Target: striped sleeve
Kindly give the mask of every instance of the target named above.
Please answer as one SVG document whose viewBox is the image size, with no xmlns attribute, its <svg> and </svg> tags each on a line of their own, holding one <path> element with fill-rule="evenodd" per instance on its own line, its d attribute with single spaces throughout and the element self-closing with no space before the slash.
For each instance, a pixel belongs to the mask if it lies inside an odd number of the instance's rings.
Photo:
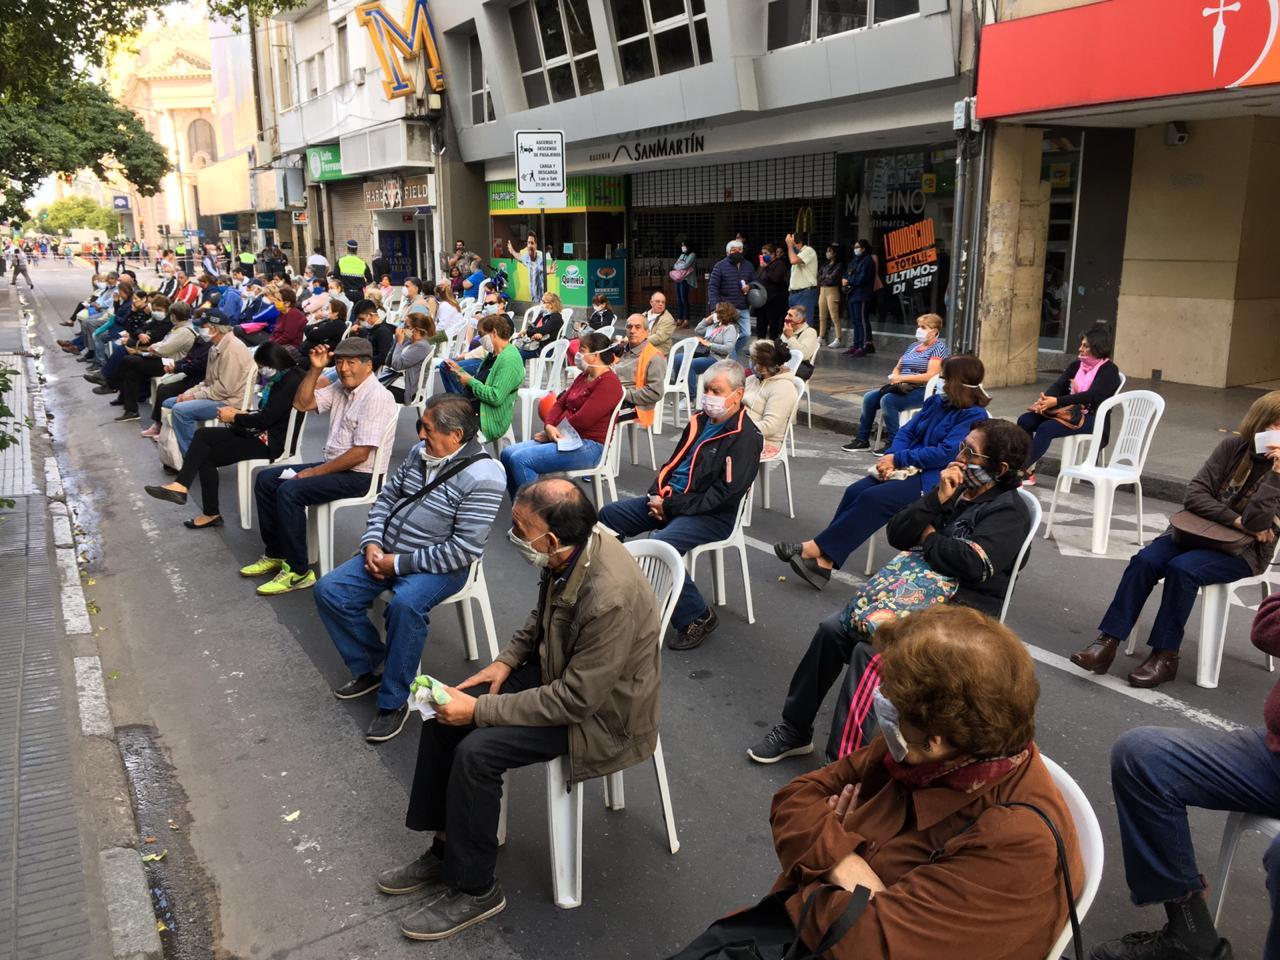
<svg viewBox="0 0 1280 960">
<path fill-rule="evenodd" d="M 401 497 L 413 493 L 407 487 L 412 486 L 415 490 L 421 485 L 411 480 L 411 471 L 415 469 L 415 460 L 420 463 L 420 443 L 411 450 L 409 455 L 395 472 L 388 475 L 377 499 L 371 508 L 367 518 L 366 531 L 360 543 L 360 552 L 371 543 L 383 548 L 386 522 L 393 506 Z"/>
<path fill-rule="evenodd" d="M 461 498 L 454 513 L 451 534 L 436 543 L 413 550 L 399 566 L 403 573 L 443 573 L 463 569 L 481 557 L 489 534 L 501 505 L 506 486 L 504 469 L 496 462 L 488 459 L 469 466 L 456 480 L 461 488 Z"/>
</svg>

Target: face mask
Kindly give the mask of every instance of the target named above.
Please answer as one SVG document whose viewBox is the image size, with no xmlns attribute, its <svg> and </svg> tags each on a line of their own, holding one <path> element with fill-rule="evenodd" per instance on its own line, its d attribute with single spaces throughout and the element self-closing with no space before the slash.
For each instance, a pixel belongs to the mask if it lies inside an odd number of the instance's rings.
<svg viewBox="0 0 1280 960">
<path fill-rule="evenodd" d="M 688 249 L 687 245 L 682 245 L 681 250 L 682 253 L 687 254 L 688 250 Z"/>
<path fill-rule="evenodd" d="M 204 341 L 209 342 L 211 341 L 212 337 L 211 331 L 207 329 L 201 329 L 199 333 L 200 338 Z"/>
<path fill-rule="evenodd" d="M 96 282 L 94 286 L 97 290 L 101 291 L 105 290 L 107 286 L 105 282 Z"/>
<path fill-rule="evenodd" d="M 836 258 L 834 252 L 829 252 L 825 255 L 828 262 L 834 262 Z"/>
<path fill-rule="evenodd" d="M 508 538 L 516 547 L 518 551 L 525 560 L 536 568 L 546 568 L 550 562 L 550 555 L 540 552 L 533 547 L 533 541 L 527 541 L 518 537 L 513 528 L 508 531 Z M 542 534 L 538 539 L 547 534 Z"/>
<path fill-rule="evenodd" d="M 151 315 L 155 321 L 160 321 L 164 320 L 166 315 L 165 311 L 159 310 L 152 310 Z"/>
<path fill-rule="evenodd" d="M 909 747 L 900 730 L 898 710 L 877 688 L 872 694 L 872 706 L 890 754 L 896 762 L 903 763 L 907 758 Z"/>
<path fill-rule="evenodd" d="M 589 365 L 581 354 L 578 354 L 575 358 L 575 365 L 579 370 L 584 372 L 587 371 Z"/>
<path fill-rule="evenodd" d="M 864 255 L 865 251 L 861 248 L 855 248 L 854 251 L 855 256 L 859 256 L 860 257 Z"/>
<path fill-rule="evenodd" d="M 771 255 L 767 254 L 763 254 L 761 257 L 761 261 L 766 264 L 770 263 L 773 259 Z"/>
<path fill-rule="evenodd" d="M 277 372 L 274 368 L 266 367 L 261 367 L 260 370 L 261 375 L 269 379 L 275 376 Z"/>
<path fill-rule="evenodd" d="M 488 353 L 494 353 L 494 342 L 492 336 L 489 334 L 484 334 L 481 339 L 481 347 Z"/>
<path fill-rule="evenodd" d="M 421 452 L 421 457 L 426 469 L 433 469 L 438 467 L 446 461 L 449 457 L 439 457 L 431 453 L 424 443 Z"/>
<path fill-rule="evenodd" d="M 965 465 L 965 472 L 963 480 L 964 487 L 968 490 L 976 490 L 994 482 L 995 478 L 986 468 L 979 464 L 970 463 Z"/>
<path fill-rule="evenodd" d="M 740 252 L 734 252 L 729 255 L 729 259 L 736 264 L 741 263 L 743 259 L 743 254 Z"/>
<path fill-rule="evenodd" d="M 923 343 L 928 337 L 928 331 L 924 328 L 918 327 L 915 332 L 915 338 L 917 342 Z"/>
<path fill-rule="evenodd" d="M 708 394 L 705 394 L 702 400 L 701 406 L 702 410 L 707 416 L 713 420 L 718 420 L 726 415 L 726 405 L 724 398 Z"/>
</svg>

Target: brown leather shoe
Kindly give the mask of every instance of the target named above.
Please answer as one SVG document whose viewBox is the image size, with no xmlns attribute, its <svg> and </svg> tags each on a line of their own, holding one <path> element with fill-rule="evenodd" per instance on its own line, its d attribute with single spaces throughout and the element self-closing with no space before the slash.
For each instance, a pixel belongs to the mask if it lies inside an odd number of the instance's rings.
<svg viewBox="0 0 1280 960">
<path fill-rule="evenodd" d="M 1178 651 L 1162 650 L 1153 650 L 1145 662 L 1127 676 L 1131 686 L 1142 688 L 1152 688 L 1176 678 L 1179 659 Z"/>
<path fill-rule="evenodd" d="M 1098 638 L 1085 649 L 1074 654 L 1070 658 L 1071 662 L 1084 669 L 1097 674 L 1103 674 L 1107 673 L 1114 659 L 1120 643 L 1119 639 L 1111 637 L 1105 634 L 1099 634 Z"/>
</svg>

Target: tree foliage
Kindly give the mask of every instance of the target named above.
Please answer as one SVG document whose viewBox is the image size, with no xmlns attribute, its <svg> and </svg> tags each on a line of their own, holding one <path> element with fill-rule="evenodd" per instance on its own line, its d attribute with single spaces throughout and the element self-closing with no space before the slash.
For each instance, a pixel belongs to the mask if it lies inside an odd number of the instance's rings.
<svg viewBox="0 0 1280 960">
<path fill-rule="evenodd" d="M 62 198 L 53 202 L 49 207 L 41 209 L 33 219 L 37 232 L 64 234 L 75 228 L 87 228 L 104 232 L 114 236 L 119 230 L 119 221 L 117 215 L 111 208 L 101 205 L 87 197 L 75 195 Z"/>
</svg>

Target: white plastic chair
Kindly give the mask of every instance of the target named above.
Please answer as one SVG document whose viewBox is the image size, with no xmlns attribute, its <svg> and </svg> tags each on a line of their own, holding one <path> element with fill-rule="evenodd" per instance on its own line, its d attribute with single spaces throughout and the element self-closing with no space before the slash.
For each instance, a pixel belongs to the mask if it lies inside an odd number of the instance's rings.
<svg viewBox="0 0 1280 960">
<path fill-rule="evenodd" d="M 1247 830 L 1258 831 L 1268 838 L 1280 837 L 1280 820 L 1236 811 L 1230 813 L 1226 820 L 1219 856 L 1215 882 L 1211 886 L 1212 893 L 1210 906 L 1215 926 L 1219 923 L 1221 911 L 1230 875 L 1231 866 L 1241 835 Z"/>
<path fill-rule="evenodd" d="M 548 393 L 560 393 L 563 380 L 564 359 L 569 344 L 568 340 L 555 340 L 543 347 L 538 356 L 527 364 L 529 386 L 519 388 L 517 392 L 522 440 L 532 439 L 532 421 L 533 411 L 541 399 Z"/>
<path fill-rule="evenodd" d="M 606 325 L 594 331 L 605 336 L 611 340 L 615 338 L 614 327 L 611 325 Z"/>
<path fill-rule="evenodd" d="M 748 488 L 740 502 L 731 534 L 723 540 L 697 546 L 686 554 L 686 564 L 690 577 L 696 577 L 696 562 L 701 555 L 709 552 L 713 554 L 713 576 L 716 606 L 726 606 L 724 552 L 736 548 L 739 556 L 744 588 L 748 624 L 754 624 L 753 604 L 744 531 L 754 489 Z"/>
<path fill-rule="evenodd" d="M 569 339 L 568 335 L 572 328 L 572 319 L 574 312 L 573 308 L 569 307 L 562 307 L 561 311 L 562 323 L 559 331 L 557 335 L 557 339 Z"/>
<path fill-rule="evenodd" d="M 1088 450 L 1092 435 L 1091 431 L 1089 434 L 1079 433 L 1064 437 L 1062 441 L 1060 461 L 1063 467 L 1077 465 L 1082 462 Z M 1123 373 L 1119 373 L 1120 385 L 1116 392 L 1118 394 L 1123 391 L 1128 377 Z M 1069 479 L 1063 483 L 1063 493 L 1069 493 L 1073 482 Z"/>
<path fill-rule="evenodd" d="M 377 499 L 389 469 L 393 443 L 398 418 L 393 416 L 389 421 L 374 456 L 374 467 L 370 475 L 369 488 L 364 495 L 308 506 L 308 536 L 309 558 L 313 563 L 318 559 L 321 577 L 333 570 L 333 536 L 336 511 L 340 509 L 370 505 Z"/>
<path fill-rule="evenodd" d="M 673 407 L 672 424 L 677 431 L 681 428 L 680 417 L 680 398 L 683 396 L 687 418 L 692 418 L 692 400 L 688 388 L 688 379 L 695 351 L 698 345 L 696 338 L 688 337 L 677 342 L 671 349 L 668 360 L 667 375 L 663 385 L 663 393 L 655 407 L 654 433 L 660 436 L 665 414 L 665 408 L 667 397 L 674 394 L 675 398 Z"/>
<path fill-rule="evenodd" d="M 794 519 L 794 510 L 788 448 L 788 439 L 793 445 L 795 424 L 800 407 L 800 402 L 806 393 L 804 382 L 793 376 L 789 378 L 797 391 L 796 402 L 789 415 L 786 429 L 781 446 L 774 456 L 760 460 L 758 481 L 762 492 L 762 509 L 770 510 L 771 474 L 780 467 L 783 471 L 788 501 L 788 517 Z"/>
<path fill-rule="evenodd" d="M 431 609 L 433 614 L 449 604 L 460 604 L 458 612 L 468 661 L 479 660 L 478 646 L 471 604 L 475 602 L 479 608 L 484 626 L 491 661 L 496 659 L 499 652 L 490 601 L 481 560 L 477 560 L 470 565 L 466 582 L 458 592 L 439 602 Z M 379 632 L 385 634 L 385 620 L 381 615 L 385 607 L 391 600 L 393 591 L 387 590 L 379 594 L 376 601 L 374 623 Z M 419 662 L 419 673 L 425 673 L 422 660 Z"/>
<path fill-rule="evenodd" d="M 158 389 L 161 385 L 174 382 L 178 382 L 184 379 L 184 375 L 179 373 L 171 373 L 156 377 L 151 378 L 151 389 L 150 402 L 153 408 L 156 403 L 158 395 Z"/>
<path fill-rule="evenodd" d="M 603 493 L 603 484 L 607 484 L 612 501 L 618 500 L 615 480 L 619 471 L 617 447 L 618 431 L 618 418 L 622 402 L 620 399 L 610 416 L 599 462 L 592 467 L 566 471 L 556 474 L 571 480 L 590 479 L 593 486 L 596 508 L 600 509 L 604 506 Z"/>
<path fill-rule="evenodd" d="M 803 361 L 803 353 L 795 349 L 791 349 L 787 366 L 793 376 L 796 375 L 800 365 Z M 812 429 L 812 418 L 811 393 L 806 389 L 803 396 L 806 406 L 807 427 Z M 794 442 L 794 437 L 792 440 L 792 452 L 795 453 Z"/>
<path fill-rule="evenodd" d="M 642 434 L 647 437 L 652 469 L 657 470 L 656 457 L 656 452 L 653 439 L 658 422 L 656 407 L 653 427 L 646 427 L 641 425 L 638 419 L 619 421 L 618 426 L 619 430 L 625 430 L 629 446 L 630 462 L 632 466 L 637 465 L 637 435 Z"/>
<path fill-rule="evenodd" d="M 242 397 L 242 401 L 239 410 L 244 413 L 252 410 L 257 392 L 259 373 L 258 368 L 254 364 L 246 382 Z M 213 427 L 225 425 L 215 417 L 201 422 L 201 426 Z"/>
<path fill-rule="evenodd" d="M 1218 687 L 1221 663 L 1225 645 L 1226 631 L 1233 598 L 1239 590 L 1253 586 L 1261 586 L 1261 599 L 1265 599 L 1276 585 L 1267 572 L 1257 577 L 1247 577 L 1227 584 L 1215 584 L 1200 588 L 1199 593 L 1202 599 L 1200 632 L 1198 652 L 1196 686 L 1211 689 Z M 1126 646 L 1126 654 L 1133 655 L 1138 640 L 1132 632 Z M 1274 657 L 1264 654 L 1268 671 L 1274 672 Z"/>
<path fill-rule="evenodd" d="M 1104 867 L 1104 843 L 1098 819 L 1083 790 L 1058 764 L 1042 753 L 1041 757 L 1064 801 L 1073 821 L 1085 872 L 1083 886 L 1076 900 L 1077 915 L 1082 923 L 1099 889 Z M 1068 916 L 1063 929 L 1048 955 L 1046 960 L 1060 960 L 1072 938 L 1072 928 Z M 1055 824 L 1061 832 L 1062 825 Z"/>
<path fill-rule="evenodd" d="M 1042 507 L 1037 497 L 1025 489 L 1019 487 L 1018 492 L 1028 508 L 1030 517 L 1030 526 L 1016 559 L 1010 577 L 1003 602 L 999 619 L 1001 623 L 1005 622 L 1008 610 L 1018 578 L 1033 541 L 1036 536 L 1042 517 Z"/>
<path fill-rule="evenodd" d="M 541 308 L 541 304 L 535 304 L 526 310 L 523 316 L 521 325 L 514 335 L 519 336 L 523 334 L 531 322 L 540 314 Z"/>
<path fill-rule="evenodd" d="M 799 396 L 797 400 L 797 411 L 796 415 L 798 419 L 798 410 L 800 402 L 804 401 L 807 407 L 811 410 L 811 393 L 809 389 L 807 381 L 795 378 L 798 385 Z M 787 435 L 792 456 L 796 455 L 796 445 L 794 423 L 793 428 L 789 430 Z"/>
<path fill-rule="evenodd" d="M 1107 553 L 1115 491 L 1121 485 L 1135 485 L 1137 508 L 1136 541 L 1140 547 L 1143 541 L 1143 507 L 1141 475 L 1154 433 L 1164 409 L 1164 399 L 1152 391 L 1135 391 L 1110 397 L 1098 407 L 1087 454 L 1083 463 L 1062 468 L 1057 479 L 1045 532 L 1046 540 L 1050 537 L 1059 492 L 1065 480 L 1080 480 L 1092 483 L 1094 490 L 1093 523 L 1091 552 L 1098 556 Z M 1113 441 L 1110 459 L 1106 467 L 1100 464 L 1102 432 L 1109 412 L 1118 407 L 1123 411 L 1123 421 Z"/>
<path fill-rule="evenodd" d="M 443 357 L 436 355 L 449 348 L 447 342 L 438 350 L 433 350 L 423 361 L 419 368 L 416 389 L 412 397 L 406 397 L 405 406 L 412 407 L 416 410 L 419 418 L 424 414 L 426 401 L 431 395 L 438 377 L 437 369 Z"/>
<path fill-rule="evenodd" d="M 928 399 L 942 391 L 945 383 L 939 373 L 930 378 L 925 387 L 924 400 Z M 898 429 L 900 429 L 919 413 L 922 408 L 909 408 L 900 412 L 898 420 Z M 873 446 L 878 445 L 883 436 L 884 422 L 883 408 L 876 424 L 876 435 Z"/>
<path fill-rule="evenodd" d="M 249 530 L 252 526 L 253 495 L 254 475 L 258 470 L 273 466 L 283 466 L 302 462 L 301 441 L 306 415 L 296 409 L 292 409 L 287 422 L 283 448 L 280 456 L 273 460 L 263 458 L 240 461 L 237 464 L 237 484 L 239 503 L 240 524 L 242 529 Z"/>
</svg>

